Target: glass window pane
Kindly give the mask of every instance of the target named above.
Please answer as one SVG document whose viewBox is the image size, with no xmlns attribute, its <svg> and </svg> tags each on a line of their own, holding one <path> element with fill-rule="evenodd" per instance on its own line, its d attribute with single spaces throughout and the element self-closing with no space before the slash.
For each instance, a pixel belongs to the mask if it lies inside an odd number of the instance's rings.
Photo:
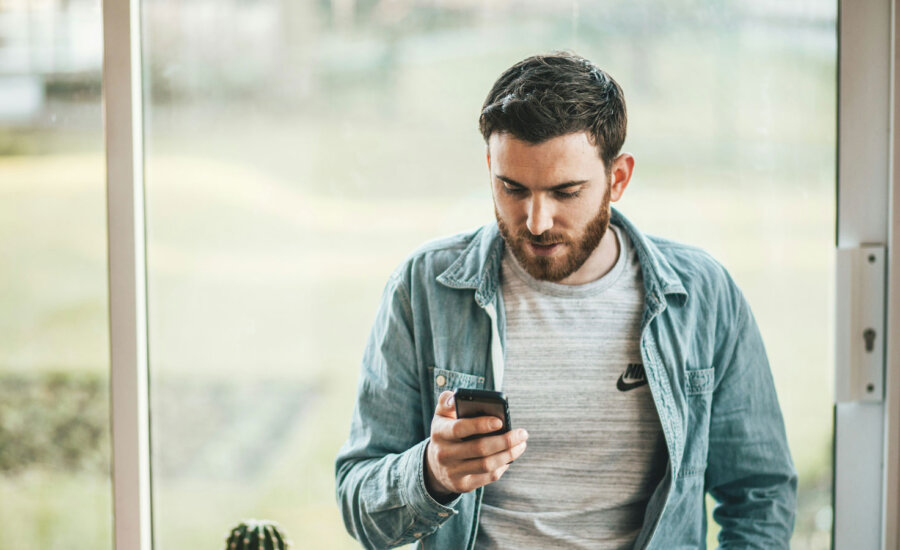
<svg viewBox="0 0 900 550">
<path fill-rule="evenodd" d="M 102 44 L 100 1 L 89 0 L 43 1 L 0 0 L 0 253 L 5 265 L 0 271 L 0 530 L 5 548 L 92 549 L 112 548 L 109 418 L 109 364 L 105 174 L 100 87 Z"/>
<path fill-rule="evenodd" d="M 384 284 L 393 268 L 424 240 L 486 223 L 493 214 L 477 118 L 484 96 L 501 71 L 525 56 L 554 49 L 573 49 L 609 71 L 623 86 L 629 106 L 630 129 L 626 149 L 638 158 L 636 175 L 619 207 L 645 231 L 705 247 L 730 270 L 752 305 L 767 344 L 801 484 L 795 548 L 829 547 L 831 472 L 831 331 L 834 213 L 835 8 L 832 2 L 594 2 L 321 2 L 145 0 L 143 12 L 147 71 L 147 170 L 155 540 L 162 549 L 220 544 L 226 531 L 245 517 L 275 519 L 303 546 L 358 547 L 346 534 L 334 502 L 333 457 L 347 434 L 361 353 Z"/>
</svg>

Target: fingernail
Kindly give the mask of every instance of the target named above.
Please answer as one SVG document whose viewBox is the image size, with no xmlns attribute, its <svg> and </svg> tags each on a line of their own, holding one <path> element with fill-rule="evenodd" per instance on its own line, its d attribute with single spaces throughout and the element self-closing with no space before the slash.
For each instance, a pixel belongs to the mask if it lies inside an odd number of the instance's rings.
<svg viewBox="0 0 900 550">
<path fill-rule="evenodd" d="M 496 419 L 491 420 L 489 425 L 490 429 L 497 430 L 501 428 L 502 426 L 502 421 L 499 419 L 494 418 Z"/>
<path fill-rule="evenodd" d="M 520 429 L 520 438 L 524 440 L 527 440 L 528 436 L 528 432 L 526 430 L 522 429 Z"/>
<path fill-rule="evenodd" d="M 452 393 L 447 397 L 446 401 L 446 405 L 448 406 L 452 406 L 454 401 L 454 396 Z"/>
</svg>

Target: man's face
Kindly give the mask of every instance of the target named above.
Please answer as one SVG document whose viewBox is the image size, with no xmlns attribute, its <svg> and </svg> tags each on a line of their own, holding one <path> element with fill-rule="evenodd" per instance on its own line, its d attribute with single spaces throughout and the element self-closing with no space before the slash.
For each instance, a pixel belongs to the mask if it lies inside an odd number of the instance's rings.
<svg viewBox="0 0 900 550">
<path fill-rule="evenodd" d="M 590 141 L 586 132 L 579 132 L 560 136 L 536 145 L 518 139 L 507 133 L 493 133 L 489 139 L 488 158 L 496 216 L 501 233 L 516 259 L 531 276 L 543 280 L 564 282 L 581 268 L 598 246 L 609 225 L 611 188 L 610 181 L 596 147 Z"/>
</svg>

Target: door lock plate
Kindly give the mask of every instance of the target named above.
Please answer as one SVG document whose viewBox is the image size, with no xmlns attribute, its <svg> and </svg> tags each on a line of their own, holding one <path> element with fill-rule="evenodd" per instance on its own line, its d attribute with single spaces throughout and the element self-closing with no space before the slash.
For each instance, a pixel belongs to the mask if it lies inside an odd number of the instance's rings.
<svg viewBox="0 0 900 550">
<path fill-rule="evenodd" d="M 836 313 L 835 402 L 879 402 L 883 400 L 884 369 L 885 265 L 886 254 L 884 245 L 865 245 L 857 247 L 837 249 L 837 309 Z"/>
</svg>

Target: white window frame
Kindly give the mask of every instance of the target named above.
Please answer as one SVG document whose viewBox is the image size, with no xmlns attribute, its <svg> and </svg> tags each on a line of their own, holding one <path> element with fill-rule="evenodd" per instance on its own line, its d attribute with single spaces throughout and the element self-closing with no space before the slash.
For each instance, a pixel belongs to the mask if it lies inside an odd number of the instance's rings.
<svg viewBox="0 0 900 550">
<path fill-rule="evenodd" d="M 102 2 L 104 43 L 102 95 L 103 99 L 107 172 L 107 201 L 108 237 L 111 413 L 114 537 L 116 550 L 152 550 L 148 382 L 147 294 L 144 207 L 140 0 L 106 0 Z"/>
<path fill-rule="evenodd" d="M 900 244 L 900 10 L 894 0 L 890 9 L 891 33 L 890 56 L 891 87 L 890 176 L 888 242 L 888 258 L 887 319 L 888 335 L 885 374 L 886 383 L 885 402 L 885 460 L 886 470 L 884 476 L 885 493 L 883 514 L 884 522 L 884 549 L 900 550 L 900 253 L 896 252 Z"/>
<path fill-rule="evenodd" d="M 890 0 L 841 0 L 839 7 L 838 114 L 838 185 L 837 248 L 851 248 L 872 244 L 887 246 L 885 330 L 884 393 L 883 398 L 875 401 L 842 402 L 835 405 L 834 548 L 878 548 L 900 550 L 898 527 L 900 496 L 900 298 L 900 254 L 895 253 L 900 240 L 900 167 L 893 159 L 900 159 L 900 141 L 896 140 L 900 121 L 897 107 L 900 90 L 897 71 L 898 50 L 897 35 L 900 28 L 895 3 Z M 852 333 L 838 321 L 836 337 L 838 347 L 862 335 Z M 838 355 L 838 379 L 849 379 L 851 366 L 842 361 Z M 838 287 L 838 296 L 850 293 L 852 289 Z"/>
<path fill-rule="evenodd" d="M 893 253 L 900 242 L 900 167 L 900 141 L 896 136 L 900 123 L 900 77 L 898 73 L 900 16 L 892 0 L 839 0 L 839 24 L 838 247 L 857 246 L 867 242 L 887 245 L 887 289 L 885 393 L 882 403 L 843 403 L 835 406 L 835 548 L 878 548 L 900 550 L 900 254 Z M 111 407 L 115 548 L 119 550 L 152 550 L 148 367 L 146 241 L 143 169 L 143 135 L 140 0 L 103 0 L 104 45 L 103 98 L 107 166 L 109 285 L 111 360 Z M 836 338 L 850 338 L 849 334 L 837 334 Z"/>
</svg>

